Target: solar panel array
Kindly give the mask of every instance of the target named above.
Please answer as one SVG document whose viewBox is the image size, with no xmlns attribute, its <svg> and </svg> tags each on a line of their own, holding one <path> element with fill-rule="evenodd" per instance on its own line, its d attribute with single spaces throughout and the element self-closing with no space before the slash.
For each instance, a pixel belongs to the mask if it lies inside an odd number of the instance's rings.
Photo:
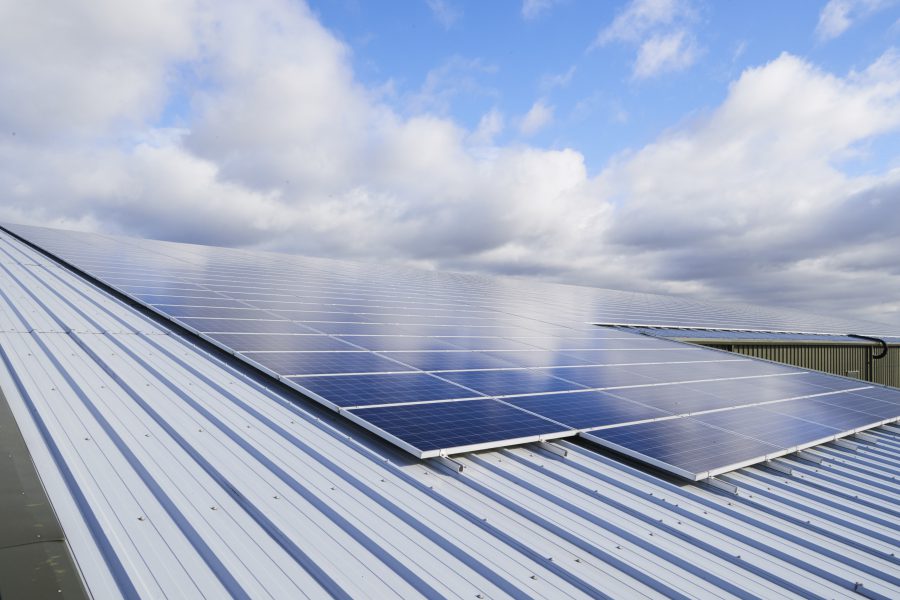
<svg viewBox="0 0 900 600">
<path fill-rule="evenodd" d="M 396 444 L 422 458 L 577 434 L 693 480 L 900 418 L 900 392 L 872 385 L 616 329 L 592 326 L 599 314 L 649 322 L 721 319 L 717 324 L 757 324 L 772 311 L 746 312 L 654 296 L 274 254 L 8 225 L 7 229 Z M 778 325 L 809 329 L 809 315 L 800 323 L 781 313 Z"/>
</svg>

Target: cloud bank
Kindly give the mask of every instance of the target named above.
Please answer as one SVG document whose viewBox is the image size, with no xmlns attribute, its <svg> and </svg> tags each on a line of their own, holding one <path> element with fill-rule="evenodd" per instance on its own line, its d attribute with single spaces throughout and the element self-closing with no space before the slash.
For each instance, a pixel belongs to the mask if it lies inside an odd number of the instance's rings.
<svg viewBox="0 0 900 600">
<path fill-rule="evenodd" d="M 788 53 L 739 75 L 722 104 L 667 132 L 647 146 L 622 152 L 600 172 L 590 173 L 577 149 L 494 144 L 505 123 L 499 111 L 488 113 L 474 132 L 427 108 L 408 115 L 356 80 L 348 49 L 300 4 L 277 0 L 252 3 L 170 0 L 164 11 L 154 2 L 66 4 L 49 16 L 34 2 L 6 6 L 0 20 L 20 24 L 0 40 L 0 219 L 171 239 L 473 271 L 523 275 L 617 288 L 798 307 L 833 314 L 900 322 L 900 165 L 888 165 L 875 172 L 858 172 L 857 163 L 874 139 L 896 134 L 900 123 L 900 56 L 892 50 L 863 70 L 832 75 Z"/>
</svg>

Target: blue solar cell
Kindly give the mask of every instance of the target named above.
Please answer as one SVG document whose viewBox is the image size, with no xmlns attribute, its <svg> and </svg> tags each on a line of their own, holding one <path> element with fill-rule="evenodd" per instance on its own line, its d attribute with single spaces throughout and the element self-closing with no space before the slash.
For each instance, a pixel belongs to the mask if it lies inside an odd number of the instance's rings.
<svg viewBox="0 0 900 600">
<path fill-rule="evenodd" d="M 149 287 L 162 288 L 184 288 L 191 287 L 191 284 L 181 281 L 175 277 L 167 276 L 161 277 L 143 276 L 139 277 L 135 276 L 129 277 L 104 277 L 97 274 L 92 274 L 96 277 L 109 285 L 118 289 L 131 288 L 139 286 L 144 289 Z M 203 289 L 208 294 L 210 290 Z"/>
<path fill-rule="evenodd" d="M 385 353 L 384 356 L 403 362 L 423 371 L 462 370 L 504 368 L 516 366 L 508 362 L 481 352 L 455 351 L 435 351 L 431 352 L 395 352 Z"/>
<path fill-rule="evenodd" d="M 206 333 L 311 333 L 310 329 L 299 324 L 285 321 L 211 319 L 193 318 L 178 318 L 177 321 L 198 331 Z"/>
<path fill-rule="evenodd" d="M 442 400 L 477 397 L 479 394 L 425 373 L 414 372 L 385 375 L 368 375 L 326 376 L 295 378 L 288 378 L 294 383 L 340 407 L 367 406 L 409 402 L 413 403 L 435 400 Z"/>
<path fill-rule="evenodd" d="M 792 416 L 831 427 L 841 431 L 848 431 L 877 424 L 883 419 L 875 415 L 827 403 L 817 399 L 807 398 L 764 405 L 762 409 L 781 415 Z M 834 401 L 835 396 L 829 397 Z"/>
<path fill-rule="evenodd" d="M 705 411 L 738 406 L 733 398 L 725 397 L 718 397 L 696 391 L 685 385 L 674 384 L 668 385 L 654 385 L 642 387 L 622 388 L 611 390 L 611 394 L 674 414 L 682 415 L 701 411 Z"/>
<path fill-rule="evenodd" d="M 394 326 L 398 333 L 409 335 L 422 335 L 440 337 L 454 336 L 465 337 L 506 337 L 515 333 L 523 334 L 522 330 L 509 328 L 504 326 L 500 326 L 458 327 L 454 325 L 418 325 L 406 324 L 402 325 Z"/>
<path fill-rule="evenodd" d="M 564 368 L 542 369 L 538 372 L 543 374 L 556 376 L 582 385 L 588 388 L 606 388 L 623 386 L 644 385 L 654 382 L 650 378 L 631 372 L 632 367 L 610 366 L 585 366 Z"/>
<path fill-rule="evenodd" d="M 376 351 L 418 351 L 441 350 L 450 350 L 456 347 L 436 338 L 396 336 L 341 336 L 339 339 L 366 349 Z"/>
<path fill-rule="evenodd" d="M 584 387 L 532 370 L 517 369 L 512 370 L 463 371 L 442 373 L 441 377 L 478 391 L 487 395 L 500 396 L 580 389 Z"/>
<path fill-rule="evenodd" d="M 173 285 L 157 285 L 149 282 L 145 285 L 123 286 L 118 286 L 119 289 L 125 293 L 134 296 L 146 295 L 167 296 L 177 296 L 196 295 L 200 296 L 213 294 L 211 292 L 202 288 L 193 286 L 189 284 Z"/>
<path fill-rule="evenodd" d="M 157 309 L 172 317 L 183 318 L 205 318 L 228 319 L 276 319 L 277 317 L 264 311 L 250 308 L 225 308 L 203 307 L 181 306 L 156 306 Z"/>
<path fill-rule="evenodd" d="M 530 350 L 534 348 L 524 343 L 500 337 L 471 337 L 455 336 L 437 338 L 455 348 L 470 350 Z"/>
<path fill-rule="evenodd" d="M 288 301 L 293 302 L 299 301 L 289 294 L 253 291 L 225 290 L 219 290 L 219 292 L 227 296 L 254 304 L 256 300 Z"/>
<path fill-rule="evenodd" d="M 585 429 L 652 419 L 669 416 L 670 413 L 619 398 L 603 392 L 588 391 L 518 397 L 504 400 L 513 405 L 577 429 Z"/>
<path fill-rule="evenodd" d="M 783 449 L 791 449 L 816 443 L 833 438 L 840 430 L 802 419 L 794 418 L 768 411 L 760 407 L 746 407 L 691 417 L 701 422 L 759 440 L 763 441 Z"/>
<path fill-rule="evenodd" d="M 162 310 L 167 310 L 164 306 L 184 306 L 207 307 L 217 307 L 246 308 L 248 307 L 238 301 L 222 297 L 210 297 L 215 295 L 211 292 L 200 292 L 207 294 L 204 298 L 198 295 L 191 296 L 186 292 L 182 295 L 159 295 L 139 294 L 134 296 L 139 300 L 147 304 L 155 305 Z"/>
<path fill-rule="evenodd" d="M 822 403 L 833 405 L 872 415 L 878 419 L 882 420 L 900 417 L 900 404 L 885 401 L 867 397 L 851 392 L 843 393 L 816 398 Z"/>
<path fill-rule="evenodd" d="M 735 380 L 698 382 L 685 384 L 688 389 L 729 400 L 731 406 L 760 403 L 828 392 L 828 390 L 812 383 L 805 374 L 785 376 L 767 376 Z"/>
<path fill-rule="evenodd" d="M 265 334 L 238 333 L 234 334 L 213 334 L 208 336 L 232 350 L 240 352 L 265 351 L 324 351 L 359 350 L 352 345 L 337 339 L 320 334 Z"/>
<path fill-rule="evenodd" d="M 568 356 L 575 357 L 587 364 L 622 364 L 645 363 L 657 363 L 681 361 L 694 361 L 710 357 L 701 348 L 632 348 L 630 349 L 614 349 L 570 350 L 562 351 Z"/>
<path fill-rule="evenodd" d="M 780 452 L 780 448 L 762 441 L 723 430 L 690 418 L 676 418 L 668 420 L 657 421 L 598 430 L 582 434 L 586 438 L 636 457 L 691 479 L 700 479 L 720 469 L 727 469 L 734 465 L 757 462 L 768 455 Z"/>
<path fill-rule="evenodd" d="M 796 369 L 787 369 L 781 366 L 741 359 L 735 360 L 727 359 L 721 362 L 700 362 L 676 364 L 636 365 L 627 367 L 630 372 L 642 375 L 655 382 L 681 382 L 711 379 L 722 379 L 758 375 L 796 372 Z"/>
<path fill-rule="evenodd" d="M 282 318 L 300 322 L 308 322 L 311 326 L 316 327 L 318 323 L 327 323 L 329 327 L 334 323 L 370 323 L 375 321 L 368 315 L 364 315 L 333 311 L 293 310 L 272 310 L 271 312 Z"/>
<path fill-rule="evenodd" d="M 900 390 L 891 389 L 879 386 L 877 387 L 872 387 L 854 392 L 856 394 L 867 398 L 871 398 L 894 404 L 900 404 Z"/>
<path fill-rule="evenodd" d="M 469 449 L 485 444 L 495 445 L 498 441 L 505 444 L 535 440 L 542 436 L 557 437 L 561 434 L 574 434 L 569 428 L 490 399 L 420 404 L 392 407 L 357 409 L 351 411 L 354 415 L 408 444 L 422 453 L 436 452 L 440 450 Z"/>
<path fill-rule="evenodd" d="M 249 298 L 228 292 L 228 295 L 240 299 L 250 305 L 260 309 L 277 311 L 281 310 L 288 311 L 317 311 L 343 313 L 348 312 L 355 312 L 344 307 L 325 304 L 318 302 L 302 302 L 297 298 L 277 296 L 273 298 L 272 296 L 258 297 L 249 297 Z"/>
<path fill-rule="evenodd" d="M 812 385 L 822 388 L 822 391 L 835 391 L 855 389 L 866 387 L 871 384 L 864 381 L 848 378 L 837 377 L 821 373 L 812 372 L 801 376 L 803 380 Z"/>
<path fill-rule="evenodd" d="M 397 335 L 402 333 L 397 326 L 382 324 L 348 323 L 310 323 L 309 326 L 321 332 L 336 335 L 369 335 L 384 336 Z"/>
<path fill-rule="evenodd" d="M 414 370 L 409 367 L 366 351 L 345 352 L 244 352 L 243 356 L 283 376 L 300 375 L 320 375 L 344 373 L 379 373 L 409 371 Z"/>
<path fill-rule="evenodd" d="M 584 361 L 565 353 L 557 351 L 549 351 L 534 349 L 535 350 L 513 351 L 499 351 L 491 352 L 490 355 L 506 362 L 507 366 L 530 367 L 547 367 L 580 365 L 589 364 Z"/>
</svg>

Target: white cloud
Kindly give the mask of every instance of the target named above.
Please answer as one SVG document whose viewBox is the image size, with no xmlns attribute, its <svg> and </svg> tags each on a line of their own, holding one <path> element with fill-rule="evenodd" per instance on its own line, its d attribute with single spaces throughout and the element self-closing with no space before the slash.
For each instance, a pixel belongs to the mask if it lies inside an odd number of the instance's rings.
<svg viewBox="0 0 900 600">
<path fill-rule="evenodd" d="M 426 0 L 428 6 L 435 18 L 445 29 L 449 29 L 456 24 L 463 14 L 461 9 L 457 6 L 453 4 L 448 0 Z"/>
<path fill-rule="evenodd" d="M 541 77 L 539 84 L 540 89 L 545 93 L 550 91 L 555 88 L 563 88 L 569 85 L 576 71 L 576 66 L 574 64 L 564 72 L 551 74 L 546 74 Z"/>
<path fill-rule="evenodd" d="M 522 4 L 521 13 L 522 17 L 527 20 L 532 20 L 537 18 L 551 9 L 554 5 L 558 4 L 562 0 L 523 0 Z"/>
<path fill-rule="evenodd" d="M 838 37 L 854 24 L 854 22 L 890 6 L 896 3 L 896 0 L 830 0 L 823 8 L 820 14 L 816 29 L 816 34 L 819 39 L 826 41 Z"/>
<path fill-rule="evenodd" d="M 494 138 L 502 132 L 504 128 L 504 118 L 502 113 L 498 109 L 494 108 L 482 116 L 476 129 L 469 138 L 469 142 L 476 146 L 485 146 L 494 144 Z"/>
<path fill-rule="evenodd" d="M 900 169 L 856 175 L 842 169 L 843 161 L 874 139 L 900 130 L 900 58 L 892 51 L 862 71 L 832 75 L 790 54 L 746 71 L 734 81 L 721 105 L 645 145 L 620 155 L 598 174 L 587 173 L 584 157 L 574 149 L 547 150 L 523 144 L 496 145 L 505 123 L 499 110 L 487 112 L 473 131 L 457 124 L 432 104 L 408 115 L 356 80 L 347 48 L 317 22 L 308 9 L 289 0 L 173 4 L 165 17 L 149 12 L 146 27 L 130 19 L 131 4 L 111 3 L 96 17 L 79 19 L 64 36 L 36 3 L 16 4 L 17 18 L 32 32 L 0 40 L 4 94 L 0 94 L 0 220 L 73 226 L 175 239 L 472 270 L 532 275 L 617 288 L 695 294 L 702 297 L 789 305 L 854 316 L 877 317 L 900 308 L 892 298 L 900 297 Z M 105 81 L 111 68 L 128 92 L 91 108 L 92 94 L 72 82 Z M 159 110 L 177 100 L 187 115 L 177 130 L 158 126 Z M 532 132 L 552 117 L 552 107 L 538 100 L 530 111 Z M 39 90 L 60 111 L 43 115 L 27 108 Z M 202 81 L 188 86 L 176 74 L 197 71 Z M 55 50 L 36 48 L 55 34 Z M 89 14 L 95 5 L 80 9 L 66 7 L 74 14 Z M 62 102 L 68 94 L 84 112 Z M 46 51 L 47 65 L 32 58 Z"/>
<path fill-rule="evenodd" d="M 408 98 L 407 104 L 410 111 L 414 113 L 431 112 L 442 114 L 449 112 L 452 101 L 459 95 L 496 97 L 496 91 L 483 81 L 484 78 L 497 72 L 497 67 L 478 58 L 471 59 L 456 55 L 452 56 L 439 66 L 429 70 L 420 89 Z"/>
<path fill-rule="evenodd" d="M 821 11 L 816 29 L 816 33 L 820 39 L 831 39 L 839 36 L 853 23 L 848 15 L 853 4 L 852 0 L 830 0 Z"/>
<path fill-rule="evenodd" d="M 900 173 L 890 171 L 881 177 L 850 177 L 835 166 L 847 150 L 877 134 L 896 131 L 900 125 L 900 62 L 892 51 L 866 70 L 841 78 L 819 71 L 804 61 L 786 54 L 764 66 L 747 70 L 731 87 L 728 98 L 716 111 L 694 126 L 670 134 L 616 164 L 601 175 L 620 205 L 610 241 L 638 256 L 647 257 L 651 278 L 670 278 L 677 284 L 693 280 L 705 296 L 746 297 L 834 310 L 820 293 L 801 296 L 804 290 L 829 288 L 827 297 L 848 292 L 842 287 L 856 280 L 895 296 L 900 290 L 900 278 L 885 277 L 886 260 L 876 269 L 852 268 L 837 258 L 846 248 L 856 251 L 873 238 L 898 252 L 898 220 L 864 207 L 858 199 L 870 194 L 896 206 L 900 189 Z M 847 215 L 853 214 L 861 235 L 846 235 Z"/>
<path fill-rule="evenodd" d="M 554 117 L 554 107 L 546 104 L 543 100 L 538 100 L 532 106 L 526 114 L 522 118 L 519 124 L 520 133 L 526 136 L 533 135 L 551 123 Z"/>
<path fill-rule="evenodd" d="M 598 33 L 591 47 L 593 49 L 615 42 L 637 46 L 637 56 L 634 63 L 632 74 L 635 79 L 644 79 L 668 72 L 683 70 L 694 63 L 699 54 L 699 47 L 691 30 L 696 18 L 696 12 L 687 0 L 633 0 L 616 17 L 611 24 Z"/>
<path fill-rule="evenodd" d="M 70 136 L 118 131 L 125 127 L 136 126 L 153 117 L 163 108 L 172 76 L 168 66 L 175 61 L 189 59 L 196 55 L 198 41 L 189 25 L 202 19 L 191 2 L 176 0 L 157 2 L 138 0 L 128 3 L 127 10 L 111 2 L 76 3 L 66 2 L 61 4 L 5 2 L 0 6 L 0 20 L 4 25 L 0 41 L 0 125 L 3 131 L 15 130 L 20 139 L 56 137 L 62 129 Z"/>
<path fill-rule="evenodd" d="M 670 72 L 682 70 L 690 66 L 695 62 L 698 52 L 694 40 L 683 29 L 663 35 L 654 35 L 641 43 L 634 66 L 633 74 L 636 79 L 643 79 L 652 77 L 664 72 Z"/>
<path fill-rule="evenodd" d="M 632 0 L 623 11 L 619 13 L 612 23 L 607 27 L 599 32 L 595 40 L 595 45 L 602 45 L 615 41 L 638 42 L 648 33 L 655 28 L 673 23 L 676 19 L 691 15 L 692 11 L 687 3 L 682 0 Z"/>
</svg>

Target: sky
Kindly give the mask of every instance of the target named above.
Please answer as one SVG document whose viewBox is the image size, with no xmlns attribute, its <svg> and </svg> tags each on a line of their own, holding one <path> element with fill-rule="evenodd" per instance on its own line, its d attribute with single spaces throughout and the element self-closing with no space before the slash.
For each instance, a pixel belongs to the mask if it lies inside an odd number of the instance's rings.
<svg viewBox="0 0 900 600">
<path fill-rule="evenodd" d="M 530 0 L 485 2 L 454 0 L 254 0 L 98 0 L 57 3 L 0 1 L 0 220 L 165 239 L 491 274 L 785 307 L 900 324 L 900 2 L 892 0 L 773 2 Z"/>
</svg>

